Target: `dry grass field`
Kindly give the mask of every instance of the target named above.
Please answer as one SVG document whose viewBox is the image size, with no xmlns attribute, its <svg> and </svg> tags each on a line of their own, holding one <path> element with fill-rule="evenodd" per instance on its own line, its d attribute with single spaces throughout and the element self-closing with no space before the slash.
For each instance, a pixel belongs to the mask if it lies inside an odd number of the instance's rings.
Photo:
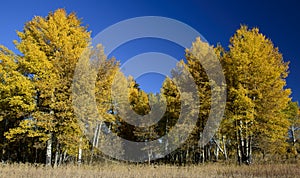
<svg viewBox="0 0 300 178">
<path fill-rule="evenodd" d="M 190 178 L 203 177 L 274 177 L 300 177 L 300 164 L 280 164 L 260 165 L 242 166 L 230 165 L 212 164 L 193 166 L 178 167 L 176 166 L 167 166 L 163 165 L 159 166 L 133 165 L 125 165 L 121 164 L 89 166 L 84 165 L 80 166 L 63 166 L 55 168 L 40 166 L 35 166 L 27 164 L 13 164 L 11 165 L 0 165 L 0 177 L 6 178 L 11 177 L 70 177 L 68 178 L 79 177 L 85 178 L 94 177 L 110 177 L 135 178 L 133 177 L 141 178 L 164 177 L 162 178 L 171 177 L 177 178 L 184 177 Z"/>
</svg>

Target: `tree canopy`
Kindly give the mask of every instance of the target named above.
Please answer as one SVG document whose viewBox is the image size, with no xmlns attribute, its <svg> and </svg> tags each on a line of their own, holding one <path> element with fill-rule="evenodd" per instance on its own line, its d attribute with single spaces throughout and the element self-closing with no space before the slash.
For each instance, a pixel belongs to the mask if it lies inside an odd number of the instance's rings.
<svg viewBox="0 0 300 178">
<path fill-rule="evenodd" d="M 185 164 L 195 164 L 212 161 L 235 160 L 239 163 L 249 164 L 261 160 L 298 158 L 300 133 L 300 112 L 298 103 L 291 100 L 291 91 L 286 84 L 289 64 L 272 42 L 256 28 L 252 28 L 242 25 L 230 39 L 228 49 L 218 45 L 214 47 L 197 37 L 190 48 L 185 50 L 185 59 L 179 61 L 176 67 L 164 81 L 160 93 L 147 93 L 141 89 L 135 78 L 123 74 L 120 69 L 120 62 L 116 59 L 107 57 L 101 44 L 95 47 L 91 47 L 91 34 L 74 12 L 69 14 L 63 9 L 58 9 L 45 17 L 37 16 L 25 23 L 23 30 L 17 32 L 19 39 L 14 41 L 18 53 L 16 54 L 5 47 L 0 45 L 0 158 L 4 161 L 12 161 L 38 163 L 44 163 L 57 166 L 67 162 L 86 162 L 101 161 L 109 158 L 98 149 L 106 145 L 114 145 L 116 149 L 110 151 L 119 154 L 135 154 L 130 150 L 124 150 L 122 139 L 107 139 L 105 134 L 112 133 L 131 142 L 144 142 L 148 157 L 143 159 L 149 163 L 155 158 L 166 163 Z M 223 71 L 226 79 L 227 102 L 222 122 L 206 146 L 199 143 L 211 113 L 214 102 L 219 101 L 218 98 L 212 98 L 213 92 L 222 90 L 209 75 L 215 75 Z M 188 118 L 197 117 L 195 128 L 189 128 L 184 122 L 174 129 L 182 115 Z M 219 59 L 223 69 L 213 74 L 207 74 L 207 66 L 216 70 L 216 65 L 212 61 L 212 55 Z M 168 155 L 155 155 L 158 149 L 146 143 L 159 139 L 161 148 L 167 151 Z M 189 73 L 195 84 L 196 94 L 184 89 L 190 86 L 184 73 Z M 168 150 L 182 140 L 178 135 L 185 132 L 190 133 L 184 142 L 175 150 L 169 153 Z M 160 138 L 170 133 L 171 140 Z M 131 123 L 131 119 L 141 124 L 136 126 Z"/>
</svg>

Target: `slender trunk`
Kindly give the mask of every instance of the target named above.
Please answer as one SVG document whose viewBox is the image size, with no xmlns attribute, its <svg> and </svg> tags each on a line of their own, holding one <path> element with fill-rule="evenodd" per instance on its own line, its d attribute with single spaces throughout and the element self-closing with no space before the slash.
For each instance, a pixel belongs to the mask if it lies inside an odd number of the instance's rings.
<svg viewBox="0 0 300 178">
<path fill-rule="evenodd" d="M 291 127 L 292 141 L 292 146 L 293 146 L 295 150 L 295 154 L 294 158 L 297 159 L 298 154 L 297 149 L 295 144 L 296 144 L 295 130 L 295 126 L 293 124 Z"/>
<path fill-rule="evenodd" d="M 227 152 L 226 145 L 225 136 L 223 136 L 222 139 L 223 144 L 224 154 L 225 160 L 228 160 Z"/>
<path fill-rule="evenodd" d="M 244 154 L 244 163 L 249 164 L 249 141 L 248 130 L 248 126 L 246 121 L 245 124 L 245 134 L 244 145 L 245 149 Z"/>
<path fill-rule="evenodd" d="M 52 149 L 52 133 L 50 133 L 49 136 L 49 138 L 47 142 L 46 155 L 46 165 L 49 166 L 51 165 Z"/>
<path fill-rule="evenodd" d="M 191 158 L 192 154 L 192 150 L 188 149 L 186 151 L 186 162 L 188 163 L 192 162 L 192 156 Z M 193 148 L 194 150 L 194 145 Z"/>
<path fill-rule="evenodd" d="M 241 153 L 240 143 L 239 134 L 240 136 L 238 126 L 237 124 L 237 121 L 235 122 L 236 130 L 236 137 L 237 151 L 237 160 L 239 165 L 241 165 L 241 156 L 242 158 Z"/>
<path fill-rule="evenodd" d="M 211 161 L 211 151 L 210 153 L 211 148 L 211 144 L 209 142 L 209 146 L 208 144 L 206 151 L 207 149 L 207 160 L 210 161 Z"/>
<path fill-rule="evenodd" d="M 251 151 L 252 153 L 251 148 L 251 137 L 248 133 L 248 126 L 247 122 L 245 123 L 246 131 L 245 146 L 246 147 L 245 150 L 245 158 L 244 163 L 249 164 L 251 164 Z"/>
<path fill-rule="evenodd" d="M 215 154 L 217 152 L 218 155 L 219 153 L 220 150 L 221 152 L 225 157 L 225 152 L 224 151 L 221 147 L 219 143 L 214 139 L 212 139 L 213 141 L 216 145 L 216 149 Z M 224 137 L 223 140 L 224 142 Z M 225 148 L 225 147 L 224 146 L 224 148 Z"/>
<path fill-rule="evenodd" d="M 169 142 L 168 144 L 168 139 L 166 139 L 164 140 L 165 146 L 164 144 L 165 148 L 165 153 L 168 153 L 168 148 Z M 165 158 L 165 162 L 168 163 L 170 163 L 171 159 L 171 154 L 169 153 Z M 165 135 L 168 131 L 168 115 L 167 117 L 165 127 Z"/>
<path fill-rule="evenodd" d="M 151 163 L 152 148 L 151 150 L 151 148 L 148 148 L 148 165 L 152 164 Z"/>
<path fill-rule="evenodd" d="M 46 155 L 46 165 L 49 166 L 52 164 L 52 140 L 53 134 L 50 130 L 49 133 L 50 132 L 49 134 L 49 138 L 47 142 Z M 51 99 L 52 104 L 54 101 L 54 96 L 55 88 L 54 91 L 52 92 Z M 54 116 L 54 112 L 50 106 L 50 113 L 48 113 L 52 116 Z"/>
<path fill-rule="evenodd" d="M 202 148 L 202 160 L 201 160 L 203 164 L 205 161 L 205 155 L 204 148 Z"/>
<path fill-rule="evenodd" d="M 59 151 L 59 145 L 57 142 L 56 146 L 56 150 L 55 157 L 54 166 L 57 167 L 58 166 L 59 154 L 60 156 Z"/>
<path fill-rule="evenodd" d="M 249 164 L 253 163 L 252 162 L 252 138 L 250 135 L 249 140 L 249 159 L 248 157 L 249 161 Z"/>
<path fill-rule="evenodd" d="M 218 161 L 219 153 L 219 148 L 220 147 L 216 146 L 215 153 L 215 157 L 216 161 Z"/>
<path fill-rule="evenodd" d="M 251 156 L 252 152 L 251 143 L 251 138 L 249 134 L 248 136 L 248 131 L 247 124 L 246 122 L 244 126 L 242 121 L 240 121 L 239 124 L 237 131 L 238 153 L 238 160 L 240 165 L 242 163 L 247 164 L 251 164 Z M 243 132 L 242 128 L 245 127 L 245 131 Z"/>
<path fill-rule="evenodd" d="M 166 139 L 165 142 L 165 151 L 167 154 L 168 150 L 168 139 Z M 168 131 L 168 116 L 167 118 L 165 128 L 165 135 Z"/>
<path fill-rule="evenodd" d="M 292 143 L 294 147 L 296 142 L 295 132 L 295 128 L 293 124 L 291 127 L 292 139 Z"/>
<path fill-rule="evenodd" d="M 99 138 L 100 138 L 100 134 L 101 134 L 101 128 L 102 128 L 102 124 L 103 122 L 101 121 L 100 124 L 98 124 L 97 135 L 96 135 L 96 144 L 95 144 L 95 147 L 98 147 L 99 146 Z M 111 129 L 111 128 L 108 128 Z M 111 126 L 110 127 L 111 127 Z"/>
<path fill-rule="evenodd" d="M 62 163 L 63 157 L 63 153 L 60 153 L 58 165 L 59 167 Z"/>
<path fill-rule="evenodd" d="M 244 162 L 245 156 L 244 158 L 245 154 L 245 148 L 243 135 L 242 126 L 242 121 L 240 121 L 239 124 L 239 140 L 241 155 L 241 162 Z"/>
<path fill-rule="evenodd" d="M 94 153 L 94 148 L 97 147 L 98 147 L 99 142 L 100 132 L 99 134 L 102 125 L 102 121 L 99 125 L 97 122 L 96 127 L 94 133 L 92 146 L 91 151 L 90 165 L 91 163 L 92 165 Z"/>
<path fill-rule="evenodd" d="M 66 162 L 68 158 L 67 155 L 67 151 L 64 151 L 63 158 L 63 162 Z"/>
<path fill-rule="evenodd" d="M 182 166 L 182 150 L 180 149 L 178 153 L 178 157 L 179 165 Z"/>
<path fill-rule="evenodd" d="M 35 159 L 34 163 L 37 163 L 38 156 L 37 149 L 36 147 L 35 150 Z"/>
<path fill-rule="evenodd" d="M 265 150 L 262 151 L 263 156 L 263 160 L 265 163 L 266 159 L 265 161 L 266 154 Z"/>
<path fill-rule="evenodd" d="M 82 138 L 81 136 L 80 140 L 78 152 L 78 165 L 81 165 L 82 159 Z"/>
<path fill-rule="evenodd" d="M 186 148 L 183 152 L 183 165 L 185 166 L 187 162 L 187 152 L 188 148 L 186 151 Z"/>
</svg>

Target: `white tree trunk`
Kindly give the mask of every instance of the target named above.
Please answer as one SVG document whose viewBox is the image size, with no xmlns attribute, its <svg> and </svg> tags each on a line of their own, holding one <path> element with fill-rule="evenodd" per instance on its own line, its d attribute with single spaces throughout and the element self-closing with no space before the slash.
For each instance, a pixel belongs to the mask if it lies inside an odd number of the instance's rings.
<svg viewBox="0 0 300 178">
<path fill-rule="evenodd" d="M 226 147 L 225 136 L 223 136 L 222 139 L 224 151 L 224 156 L 226 161 L 228 159 Z"/>
<path fill-rule="evenodd" d="M 100 130 L 102 126 L 102 120 L 99 125 L 97 122 L 96 127 L 94 133 L 92 147 L 91 152 L 90 165 L 93 161 L 94 151 L 94 147 L 98 147 L 100 134 Z"/>
<path fill-rule="evenodd" d="M 102 126 L 102 120 L 99 125 L 98 123 L 98 126 L 96 138 L 96 142 L 95 147 L 98 147 L 99 145 L 99 140 Z"/>
<path fill-rule="evenodd" d="M 78 153 L 78 164 L 80 165 L 82 161 L 82 138 L 81 136 L 80 141 Z"/>
<path fill-rule="evenodd" d="M 58 165 L 59 158 L 60 154 L 59 153 L 59 144 L 57 144 L 56 147 L 55 158 L 54 162 L 54 166 L 57 167 Z"/>
<path fill-rule="evenodd" d="M 50 133 L 49 136 L 49 138 L 47 142 L 46 155 L 46 165 L 49 166 L 51 165 L 52 149 L 52 133 Z"/>
</svg>

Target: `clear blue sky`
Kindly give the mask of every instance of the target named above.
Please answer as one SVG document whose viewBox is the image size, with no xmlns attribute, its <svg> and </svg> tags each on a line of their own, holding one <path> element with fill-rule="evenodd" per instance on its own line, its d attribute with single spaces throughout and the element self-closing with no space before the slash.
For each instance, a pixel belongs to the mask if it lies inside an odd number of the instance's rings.
<svg viewBox="0 0 300 178">
<path fill-rule="evenodd" d="M 31 20 L 34 15 L 46 16 L 49 11 L 53 11 L 59 8 L 64 8 L 69 12 L 75 11 L 78 16 L 83 19 L 83 23 L 92 31 L 92 36 L 109 26 L 119 21 L 134 17 L 143 16 L 164 16 L 179 20 L 191 26 L 201 33 L 211 44 L 216 45 L 219 41 L 223 46 L 227 46 L 229 39 L 242 23 L 252 27 L 259 27 L 262 33 L 272 40 L 283 54 L 285 60 L 290 62 L 290 74 L 287 80 L 288 87 L 292 89 L 293 93 L 292 96 L 294 101 L 300 101 L 300 87 L 299 83 L 300 79 L 300 42 L 300 3 L 295 0 L 291 1 L 278 1 L 257 0 L 245 1 L 221 0 L 217 1 L 185 0 L 176 1 L 156 0 L 118 0 L 50 0 L 12 0 L 1 2 L 0 10 L 0 43 L 15 51 L 12 41 L 18 39 L 15 32 L 22 29 L 25 22 Z M 138 49 L 141 45 L 137 42 L 132 42 L 127 45 L 126 49 L 127 53 L 122 53 L 122 48 L 126 48 L 122 46 L 114 54 L 119 60 L 125 60 L 141 52 L 153 51 L 171 53 L 172 56 L 183 56 L 183 51 L 181 52 L 178 46 L 172 46 L 166 43 L 163 48 L 154 42 L 149 44 L 144 50 Z M 141 87 L 147 91 L 157 92 L 163 77 L 156 75 L 145 75 L 139 80 Z M 167 50 L 165 46 L 170 46 Z M 155 85 L 152 83 L 159 83 Z"/>
</svg>

